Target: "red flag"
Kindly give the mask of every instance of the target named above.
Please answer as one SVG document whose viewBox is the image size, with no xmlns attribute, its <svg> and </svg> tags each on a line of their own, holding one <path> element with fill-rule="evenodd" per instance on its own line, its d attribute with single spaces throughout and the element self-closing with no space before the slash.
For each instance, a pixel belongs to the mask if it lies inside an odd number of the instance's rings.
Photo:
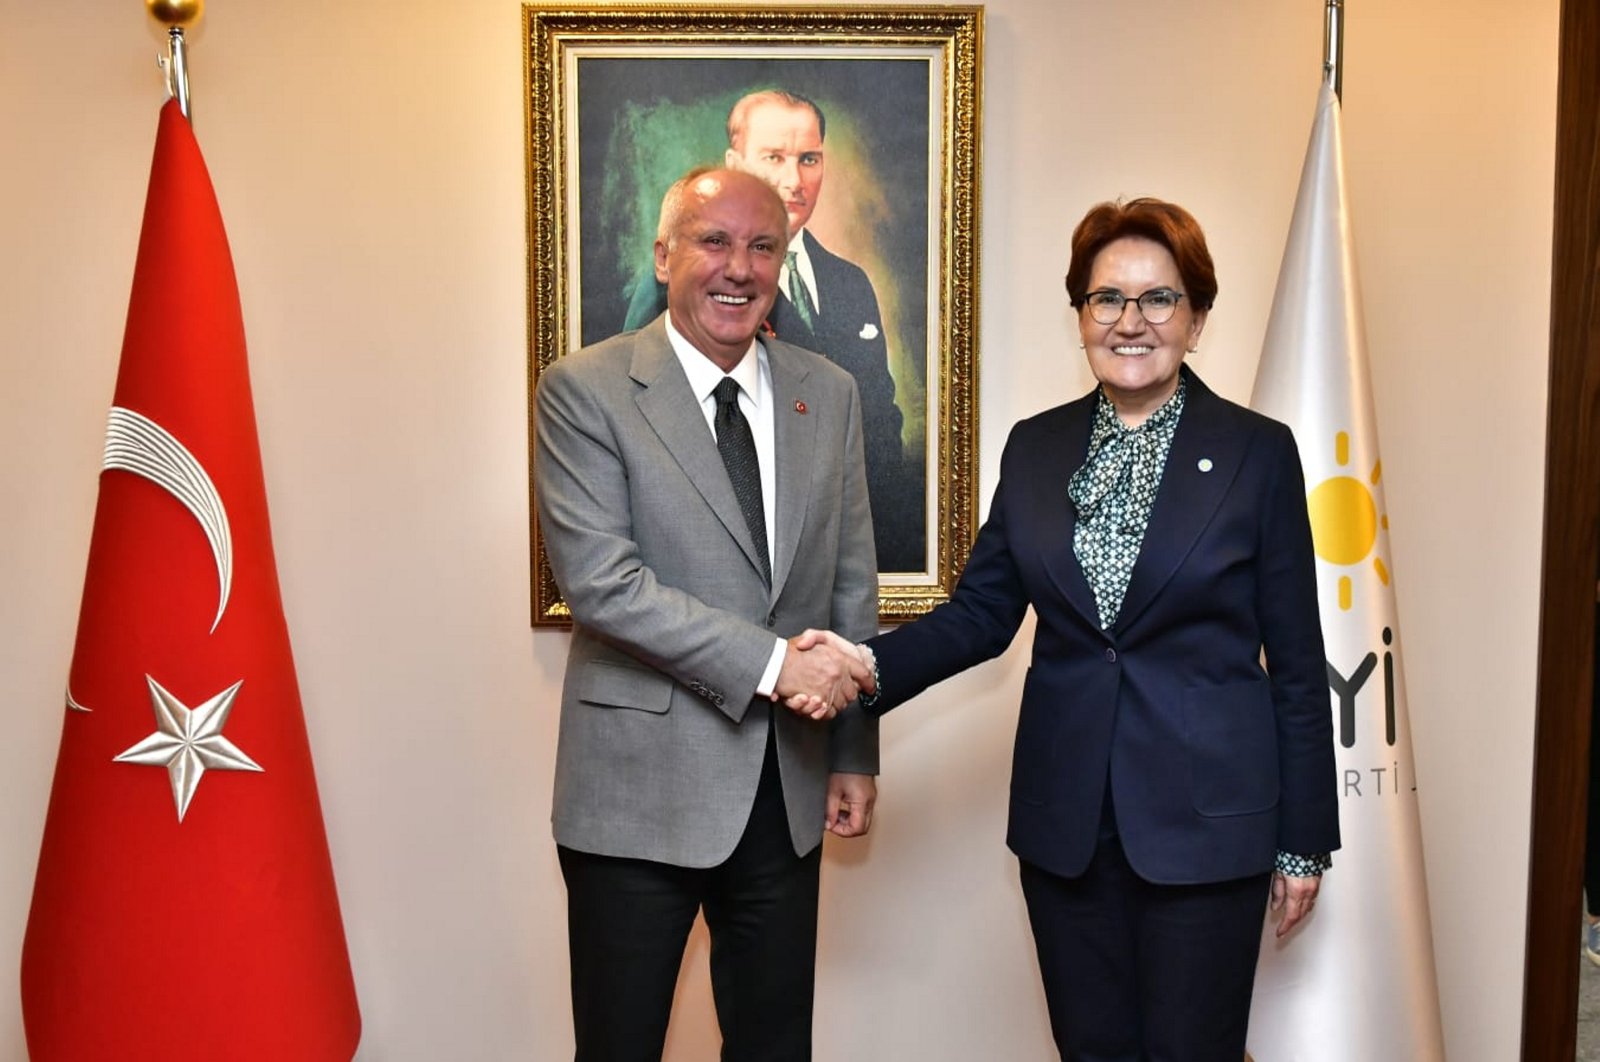
<svg viewBox="0 0 1600 1062">
<path fill-rule="evenodd" d="M 351 1059 L 359 1038 L 360 1021 L 275 569 L 237 288 L 221 216 L 193 131 L 173 101 L 161 113 L 67 694 L 62 737 L 22 956 L 22 999 L 29 1053 L 35 1062 L 117 1060 L 272 1062 Z"/>
</svg>

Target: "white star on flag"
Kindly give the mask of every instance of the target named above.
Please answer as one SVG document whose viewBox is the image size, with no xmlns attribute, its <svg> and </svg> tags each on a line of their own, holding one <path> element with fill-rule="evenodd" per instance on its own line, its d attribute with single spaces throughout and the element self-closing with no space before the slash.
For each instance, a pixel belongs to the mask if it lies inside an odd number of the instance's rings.
<svg viewBox="0 0 1600 1062">
<path fill-rule="evenodd" d="M 261 767 L 221 734 L 243 680 L 237 682 L 193 709 L 186 706 L 147 674 L 157 731 L 115 757 L 114 761 L 166 767 L 181 823 L 206 769 L 262 771 Z"/>
</svg>

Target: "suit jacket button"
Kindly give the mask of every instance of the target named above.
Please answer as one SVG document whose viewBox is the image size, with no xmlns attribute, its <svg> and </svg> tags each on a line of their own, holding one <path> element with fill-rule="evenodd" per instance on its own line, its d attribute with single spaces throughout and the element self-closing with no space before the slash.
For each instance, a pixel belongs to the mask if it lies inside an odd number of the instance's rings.
<svg viewBox="0 0 1600 1062">
<path fill-rule="evenodd" d="M 766 626 L 773 629 L 776 625 L 776 615 L 774 611 L 766 617 Z"/>
<path fill-rule="evenodd" d="M 1117 659 L 1117 654 L 1114 648 L 1109 647 L 1105 649 L 1104 654 L 1105 658 L 1108 663 L 1115 663 Z"/>
</svg>

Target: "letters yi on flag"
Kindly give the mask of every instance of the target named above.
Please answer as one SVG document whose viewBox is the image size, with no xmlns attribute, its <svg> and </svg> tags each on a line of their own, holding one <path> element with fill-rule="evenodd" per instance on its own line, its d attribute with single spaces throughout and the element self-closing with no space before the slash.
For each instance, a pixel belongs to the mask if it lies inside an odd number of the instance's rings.
<svg viewBox="0 0 1600 1062">
<path fill-rule="evenodd" d="M 23 1014 L 29 1051 L 35 1062 L 96 1060 L 349 1060 L 359 1039 L 360 1021 L 274 564 L 236 280 L 218 206 L 193 132 L 174 101 L 161 112 L 64 712 L 63 731 L 22 955 Z"/>
<path fill-rule="evenodd" d="M 1318 563 L 1319 597 L 1327 651 L 1340 789 L 1342 848 L 1324 882 L 1314 915 L 1285 942 L 1276 942 L 1268 925 L 1258 970 L 1248 1046 L 1256 1062 L 1309 1062 L 1360 1059 L 1440 1060 L 1444 1059 L 1412 754 L 1379 454 L 1362 312 L 1345 194 L 1338 99 L 1330 86 L 1322 86 L 1253 394 L 1252 407 L 1293 427 L 1304 467 Z"/>
</svg>

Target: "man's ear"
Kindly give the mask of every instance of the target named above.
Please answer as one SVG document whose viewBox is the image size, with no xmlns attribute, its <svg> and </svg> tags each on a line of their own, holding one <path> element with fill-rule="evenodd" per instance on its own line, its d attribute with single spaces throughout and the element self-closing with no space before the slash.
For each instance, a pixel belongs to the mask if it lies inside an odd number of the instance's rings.
<svg viewBox="0 0 1600 1062">
<path fill-rule="evenodd" d="M 655 274 L 657 281 L 664 284 L 668 281 L 667 262 L 668 247 L 665 241 L 659 239 L 654 242 L 654 252 Z"/>
</svg>

